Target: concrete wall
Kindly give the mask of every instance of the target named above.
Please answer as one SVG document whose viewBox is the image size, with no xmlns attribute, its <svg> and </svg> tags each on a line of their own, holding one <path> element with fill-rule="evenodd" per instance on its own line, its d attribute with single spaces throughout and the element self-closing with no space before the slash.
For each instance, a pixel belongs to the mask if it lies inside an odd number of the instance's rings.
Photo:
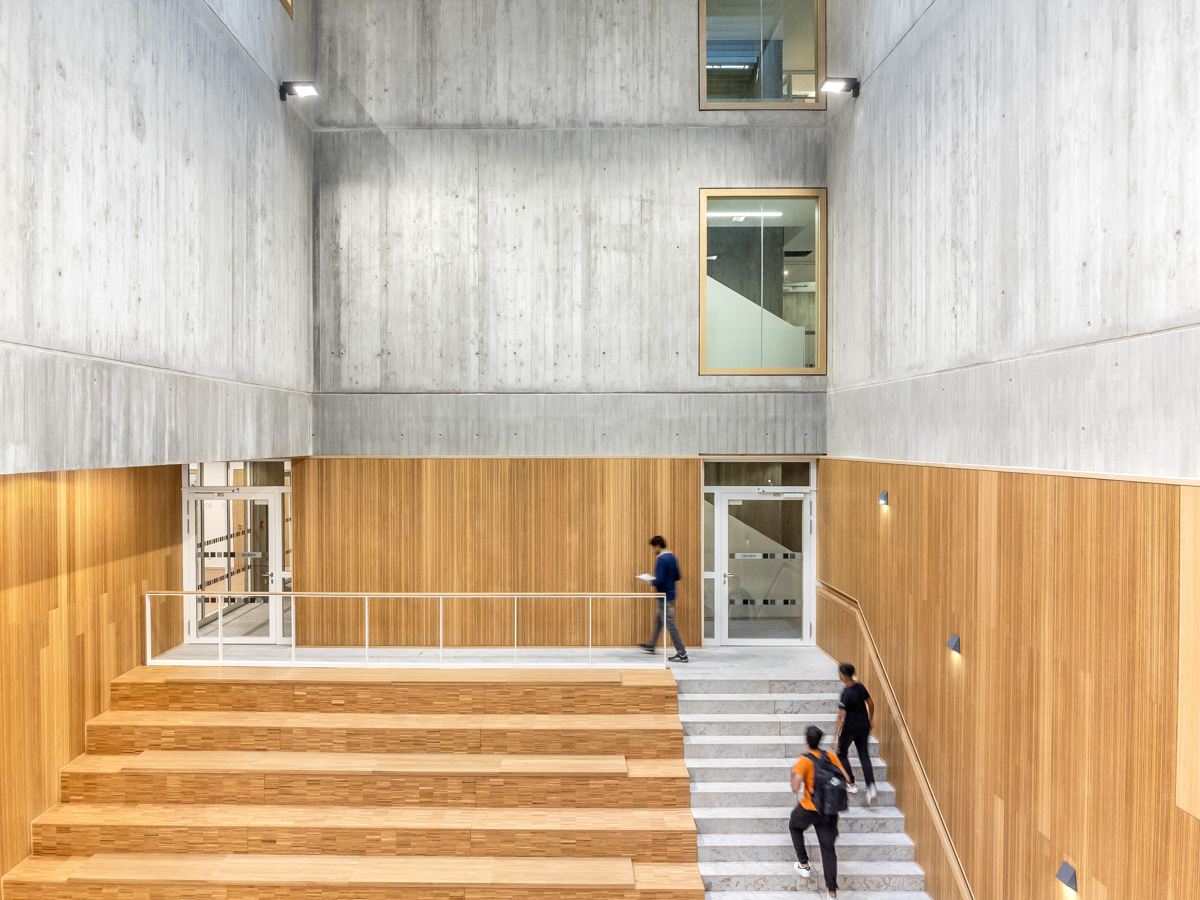
<svg viewBox="0 0 1200 900">
<path fill-rule="evenodd" d="M 281 104 L 274 85 L 283 71 L 300 78 L 314 70 L 308 0 L 299 1 L 294 23 L 277 3 L 244 4 L 215 0 L 117 0 L 102 5 L 57 0 L 8 0 L 0 5 L 0 81 L 6 89 L 0 113 L 0 364 L 0 472 L 144 465 L 199 459 L 306 454 L 311 446 L 311 273 L 312 135 L 296 104 Z"/>
<path fill-rule="evenodd" d="M 830 70 L 863 77 L 862 97 L 831 103 L 829 187 L 831 207 L 829 445 L 830 455 L 1200 478 L 1200 293 L 1200 153 L 1200 95 L 1194 90 L 1194 61 L 1200 57 L 1200 23 L 1191 0 L 1073 3 L 873 0 L 830 4 Z"/>
<path fill-rule="evenodd" d="M 731 452 L 736 445 L 779 454 L 824 451 L 824 378 L 700 377 L 699 370 L 699 190 L 704 187 L 823 186 L 825 179 L 825 118 L 812 112 L 699 112 L 696 3 L 692 0 L 595 4 L 578 0 L 338 0 L 317 7 L 318 78 L 328 90 L 316 108 L 317 241 L 314 452 L 321 454 L 440 455 L 647 454 Z"/>
</svg>

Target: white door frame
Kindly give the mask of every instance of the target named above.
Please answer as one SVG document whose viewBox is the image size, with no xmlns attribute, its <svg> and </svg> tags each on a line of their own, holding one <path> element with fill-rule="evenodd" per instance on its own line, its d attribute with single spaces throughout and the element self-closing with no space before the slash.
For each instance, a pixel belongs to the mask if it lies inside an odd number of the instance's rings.
<svg viewBox="0 0 1200 900">
<path fill-rule="evenodd" d="M 283 494 L 292 492 L 290 487 L 227 486 L 223 487 L 184 488 L 183 493 L 183 533 L 184 537 L 183 580 L 184 591 L 203 591 L 205 586 L 197 584 L 196 560 L 198 523 L 192 518 L 195 501 L 212 500 L 266 502 L 268 515 L 269 591 L 275 592 L 282 591 L 285 580 L 290 581 L 291 572 L 284 569 L 283 536 L 286 525 L 283 513 Z M 224 636 L 224 643 L 261 644 L 290 643 L 283 636 L 282 598 L 273 595 L 268 601 L 269 629 L 266 637 L 242 637 Z M 217 636 L 205 637 L 199 636 L 194 599 L 185 597 L 185 643 L 217 643 Z"/>
<path fill-rule="evenodd" d="M 706 487 L 703 492 L 713 494 L 714 522 L 713 572 L 704 574 L 713 578 L 714 594 L 714 635 L 711 643 L 716 646 L 815 646 L 816 570 L 815 543 L 816 489 L 811 487 Z M 728 634 L 728 579 L 729 575 L 728 514 L 729 501 L 758 501 L 771 499 L 805 503 L 805 527 L 802 534 L 803 576 L 802 621 L 808 625 L 804 638 L 731 638 Z"/>
</svg>

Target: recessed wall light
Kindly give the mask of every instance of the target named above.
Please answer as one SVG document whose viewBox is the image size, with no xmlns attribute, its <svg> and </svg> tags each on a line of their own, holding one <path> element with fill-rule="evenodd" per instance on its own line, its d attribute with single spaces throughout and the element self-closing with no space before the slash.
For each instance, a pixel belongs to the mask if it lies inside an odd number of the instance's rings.
<svg viewBox="0 0 1200 900">
<path fill-rule="evenodd" d="M 889 494 L 887 490 L 881 492 L 878 498 L 878 503 L 882 506 L 889 506 Z"/>
<path fill-rule="evenodd" d="M 946 646 L 954 652 L 961 655 L 961 640 L 958 634 L 952 634 Z"/>
<path fill-rule="evenodd" d="M 1075 868 L 1065 861 L 1061 865 L 1056 876 L 1058 880 L 1073 891 L 1077 891 L 1077 876 Z"/>
<path fill-rule="evenodd" d="M 706 258 L 710 261 L 717 260 L 719 256 L 715 255 L 711 255 Z"/>
<path fill-rule="evenodd" d="M 285 81 L 280 84 L 279 93 L 281 101 L 286 101 L 288 96 L 293 96 L 299 98 L 308 98 L 318 96 L 318 91 L 314 82 L 308 81 Z"/>
<path fill-rule="evenodd" d="M 824 93 L 849 93 L 854 97 L 858 97 L 860 92 L 860 83 L 857 78 L 849 77 L 829 77 L 824 80 L 819 90 Z"/>
</svg>

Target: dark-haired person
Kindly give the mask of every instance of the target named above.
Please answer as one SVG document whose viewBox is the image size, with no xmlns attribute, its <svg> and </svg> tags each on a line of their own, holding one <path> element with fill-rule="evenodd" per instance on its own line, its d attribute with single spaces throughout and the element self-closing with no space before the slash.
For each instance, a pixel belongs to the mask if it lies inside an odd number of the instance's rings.
<svg viewBox="0 0 1200 900">
<path fill-rule="evenodd" d="M 792 770 L 791 789 L 797 793 L 798 804 L 790 815 L 789 830 L 798 861 L 793 867 L 804 879 L 812 876 L 803 833 L 810 825 L 814 828 L 820 848 L 824 878 L 829 898 L 837 900 L 837 859 L 835 845 L 838 834 L 838 813 L 824 815 L 818 812 L 812 800 L 816 770 L 814 760 L 824 757 L 845 774 L 845 770 L 834 755 L 818 748 L 825 734 L 817 726 L 810 726 L 806 731 L 807 752 L 799 757 Z"/>
<path fill-rule="evenodd" d="M 680 579 L 680 571 L 674 554 L 668 551 L 665 539 L 659 535 L 655 535 L 650 541 L 650 545 L 655 548 L 657 553 L 653 586 L 655 590 L 665 595 L 665 601 L 659 600 L 655 624 L 652 636 L 648 643 L 640 645 L 645 651 L 653 653 L 662 630 L 664 619 L 676 651 L 676 655 L 671 657 L 669 662 L 689 663 L 687 652 L 677 627 L 675 614 L 676 584 Z"/>
<path fill-rule="evenodd" d="M 869 739 L 873 726 L 874 704 L 867 689 L 855 679 L 855 667 L 847 662 L 839 665 L 839 677 L 845 686 L 839 700 L 839 711 L 835 731 L 834 742 L 840 762 L 849 779 L 848 793 L 858 793 L 848 755 L 851 744 L 856 747 L 867 788 L 867 802 L 872 804 L 877 795 L 873 766 L 869 753 Z"/>
</svg>

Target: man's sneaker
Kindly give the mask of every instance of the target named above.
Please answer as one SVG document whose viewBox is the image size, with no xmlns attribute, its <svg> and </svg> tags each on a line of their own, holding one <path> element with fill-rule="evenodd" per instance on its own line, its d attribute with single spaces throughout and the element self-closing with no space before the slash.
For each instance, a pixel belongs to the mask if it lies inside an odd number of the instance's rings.
<svg viewBox="0 0 1200 900">
<path fill-rule="evenodd" d="M 872 804 L 876 799 L 878 792 L 875 784 L 870 784 L 867 789 L 866 796 L 868 804 Z"/>
<path fill-rule="evenodd" d="M 677 653 L 677 654 L 669 658 L 669 662 L 689 663 L 688 657 L 686 653 Z"/>
<path fill-rule="evenodd" d="M 858 793 L 858 789 L 856 784 L 852 783 L 848 784 L 846 789 L 849 794 L 854 794 Z"/>
<path fill-rule="evenodd" d="M 811 867 L 797 862 L 794 865 L 794 869 L 804 878 L 809 878 L 811 875 Z"/>
<path fill-rule="evenodd" d="M 640 648 L 649 653 L 654 653 L 656 650 L 655 646 L 651 644 L 643 644 L 639 644 Z"/>
</svg>

